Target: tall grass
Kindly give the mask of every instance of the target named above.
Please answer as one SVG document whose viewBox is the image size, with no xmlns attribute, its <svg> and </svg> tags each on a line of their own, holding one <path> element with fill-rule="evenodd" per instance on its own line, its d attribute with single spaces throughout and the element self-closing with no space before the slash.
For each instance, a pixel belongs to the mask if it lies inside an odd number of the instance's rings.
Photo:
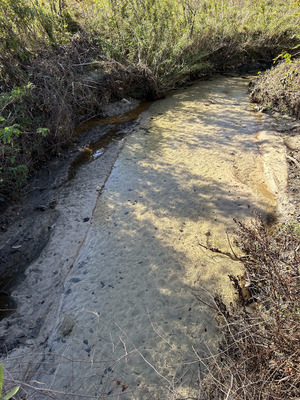
<svg viewBox="0 0 300 400">
<path fill-rule="evenodd" d="M 101 114 L 101 108 L 106 102 L 126 96 L 145 97 L 156 97 L 162 95 L 172 88 L 216 70 L 225 69 L 247 62 L 267 60 L 299 42 L 299 19 L 296 15 L 300 8 L 299 4 L 293 0 L 280 1 L 260 0 L 50 0 L 2 0 L 0 6 L 0 103 L 6 105 L 0 109 L 0 196 L 5 198 L 22 186 L 28 173 L 45 154 L 59 151 L 60 146 L 71 141 L 73 125 L 91 117 Z M 4 141 L 8 128 L 10 133 L 10 143 Z M 14 98 L 14 90 L 24 95 Z"/>
<path fill-rule="evenodd" d="M 167 89 L 190 76 L 195 77 L 222 62 L 237 64 L 236 56 L 241 60 L 267 59 L 283 47 L 288 46 L 294 35 L 299 32 L 298 20 L 293 17 L 298 8 L 294 1 L 242 0 L 95 0 L 90 2 L 70 3 L 69 14 L 78 19 L 83 29 L 99 39 L 107 56 L 146 66 L 158 79 L 162 89 Z"/>
<path fill-rule="evenodd" d="M 201 72 L 214 64 L 214 54 L 219 51 L 227 60 L 238 55 L 241 59 L 266 58 L 289 44 L 299 32 L 299 21 L 293 16 L 300 9 L 294 0 L 281 1 L 257 0 L 86 0 L 79 1 L 72 0 L 3 0 L 0 9 L 0 24 L 1 54 L 17 56 L 24 61 L 29 57 L 34 57 L 38 50 L 68 43 L 73 34 L 84 31 L 97 40 L 103 49 L 103 55 L 116 59 L 146 66 L 159 79 L 162 86 L 166 88 L 178 77 L 190 73 Z"/>
</svg>

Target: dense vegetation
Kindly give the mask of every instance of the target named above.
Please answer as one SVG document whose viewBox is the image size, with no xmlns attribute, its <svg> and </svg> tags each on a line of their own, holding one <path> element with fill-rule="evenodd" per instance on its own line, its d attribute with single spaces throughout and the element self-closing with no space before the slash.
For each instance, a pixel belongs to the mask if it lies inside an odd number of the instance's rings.
<svg viewBox="0 0 300 400">
<path fill-rule="evenodd" d="M 1 0 L 0 10 L 0 198 L 2 202 L 17 194 L 27 179 L 29 173 L 44 159 L 50 155 L 58 153 L 63 146 L 70 143 L 74 126 L 86 119 L 101 115 L 101 107 L 107 102 L 129 96 L 140 98 L 155 98 L 164 94 L 168 89 L 216 70 L 232 67 L 247 62 L 269 60 L 284 49 L 288 48 L 298 43 L 299 23 L 295 16 L 300 6 L 293 0 L 280 1 L 260 0 L 56 0 Z"/>
</svg>

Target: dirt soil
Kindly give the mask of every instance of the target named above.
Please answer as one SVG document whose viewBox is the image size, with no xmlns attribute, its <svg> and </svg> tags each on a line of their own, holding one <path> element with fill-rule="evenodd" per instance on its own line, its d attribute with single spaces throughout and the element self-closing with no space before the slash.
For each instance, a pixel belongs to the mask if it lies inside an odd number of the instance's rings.
<svg viewBox="0 0 300 400">
<path fill-rule="evenodd" d="M 4 316 L 18 305 L 15 311 L 0 322 L 0 345 L 2 356 L 8 355 L 9 351 L 21 345 L 34 346 L 34 339 L 38 336 L 44 339 L 40 342 L 41 350 L 46 345 L 47 337 L 43 333 L 44 327 L 56 320 L 54 304 L 59 298 L 66 277 L 69 272 L 84 241 L 90 226 L 96 201 L 114 165 L 125 139 L 112 141 L 102 156 L 80 168 L 73 179 L 68 180 L 68 172 L 71 164 L 84 146 L 107 132 L 108 126 L 96 126 L 87 132 L 81 134 L 76 145 L 64 154 L 48 163 L 32 179 L 26 190 L 27 194 L 18 202 L 10 206 L 1 214 L 0 227 L 1 231 L 0 260 L 1 289 L 3 313 Z M 300 197 L 300 122 L 293 119 L 274 114 L 274 124 L 273 128 L 284 141 L 289 166 L 287 195 L 295 211 L 295 215 L 300 219 L 299 201 Z M 124 112 L 137 105 L 133 102 L 115 104 L 108 108 L 107 115 Z M 126 123 L 122 131 L 130 132 L 135 123 Z M 13 301 L 9 296 L 17 286 Z M 39 291 L 32 292 L 31 286 L 39 287 Z M 16 294 L 20 291 L 22 299 Z M 26 381 L 26 375 L 21 378 Z M 26 273 L 26 287 L 24 283 Z M 38 280 L 40 285 L 35 285 Z M 42 263 L 43 269 L 39 268 Z"/>
<path fill-rule="evenodd" d="M 283 132 L 284 141 L 286 148 L 287 160 L 289 165 L 288 182 L 288 193 L 290 200 L 294 205 L 297 212 L 297 218 L 300 223 L 300 209 L 299 211 L 300 203 L 300 126 L 296 126 L 288 132 Z"/>
</svg>

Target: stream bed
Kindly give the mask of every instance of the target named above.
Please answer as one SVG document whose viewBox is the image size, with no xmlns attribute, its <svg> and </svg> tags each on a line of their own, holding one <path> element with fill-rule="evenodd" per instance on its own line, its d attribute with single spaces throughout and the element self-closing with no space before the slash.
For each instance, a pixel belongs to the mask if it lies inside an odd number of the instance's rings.
<svg viewBox="0 0 300 400">
<path fill-rule="evenodd" d="M 199 380 L 204 372 L 198 360 L 206 351 L 217 352 L 220 337 L 216 325 L 214 312 L 198 299 L 210 302 L 214 293 L 220 293 L 227 303 L 234 300 L 228 274 L 243 274 L 242 264 L 223 254 L 215 253 L 205 248 L 216 248 L 225 253 L 232 252 L 234 220 L 249 221 L 254 210 L 270 221 L 276 216 L 277 200 L 267 183 L 259 136 L 262 127 L 261 114 L 255 112 L 249 101 L 247 87 L 249 81 L 240 77 L 217 77 L 212 80 L 199 82 L 190 87 L 175 91 L 167 98 L 154 103 L 143 113 L 137 126 L 126 141 L 99 196 L 87 236 L 70 271 L 65 279 L 56 321 L 51 325 L 44 363 L 34 378 L 44 383 L 59 397 L 59 393 L 70 393 L 68 398 L 173 399 L 197 399 Z"/>
</svg>

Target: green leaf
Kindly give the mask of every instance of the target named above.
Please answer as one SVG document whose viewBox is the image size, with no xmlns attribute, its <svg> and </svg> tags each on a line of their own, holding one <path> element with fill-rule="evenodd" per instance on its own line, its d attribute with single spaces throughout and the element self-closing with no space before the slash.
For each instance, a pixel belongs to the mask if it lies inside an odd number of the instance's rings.
<svg viewBox="0 0 300 400">
<path fill-rule="evenodd" d="M 7 400 L 11 399 L 19 390 L 20 388 L 19 386 L 15 388 L 10 392 L 6 395 L 4 396 L 2 400 Z"/>
<path fill-rule="evenodd" d="M 0 364 L 0 396 L 1 398 L 3 387 L 3 366 L 4 365 Z"/>
<path fill-rule="evenodd" d="M 48 134 L 49 133 L 49 129 L 47 128 L 38 128 L 37 131 L 37 133 L 42 135 L 42 137 L 46 137 Z"/>
</svg>

